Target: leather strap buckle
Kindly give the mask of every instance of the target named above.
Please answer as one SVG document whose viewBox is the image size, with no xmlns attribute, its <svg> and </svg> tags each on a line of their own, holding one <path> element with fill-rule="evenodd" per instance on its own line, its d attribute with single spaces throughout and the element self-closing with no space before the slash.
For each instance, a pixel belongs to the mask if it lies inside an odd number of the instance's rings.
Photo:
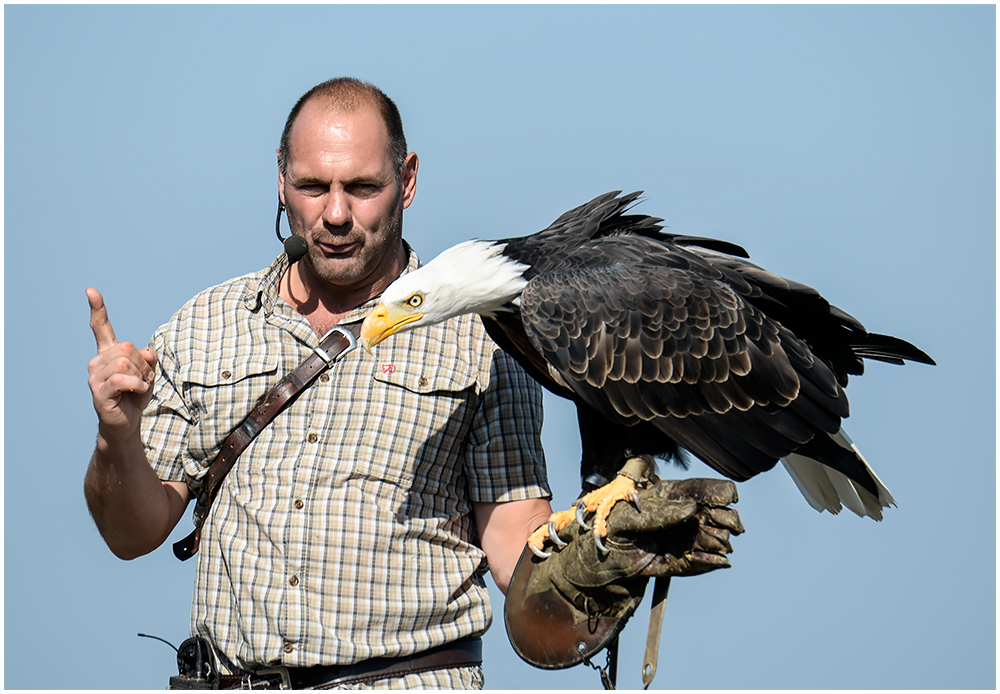
<svg viewBox="0 0 1000 694">
<path fill-rule="evenodd" d="M 336 325 L 327 332 L 322 338 L 318 347 L 314 348 L 313 352 L 323 360 L 328 366 L 338 361 L 357 347 L 357 338 L 351 330 L 340 325 Z M 344 336 L 348 341 L 348 346 L 333 356 L 331 357 L 322 347 L 335 332 Z"/>
<path fill-rule="evenodd" d="M 293 689 L 289 672 L 287 667 L 282 666 L 262 669 L 255 671 L 252 675 L 247 678 L 249 688 L 253 688 L 253 683 L 262 680 L 273 680 L 275 684 L 278 684 L 278 688 L 282 690 L 291 690 Z M 277 683 L 280 679 L 280 684 Z"/>
</svg>

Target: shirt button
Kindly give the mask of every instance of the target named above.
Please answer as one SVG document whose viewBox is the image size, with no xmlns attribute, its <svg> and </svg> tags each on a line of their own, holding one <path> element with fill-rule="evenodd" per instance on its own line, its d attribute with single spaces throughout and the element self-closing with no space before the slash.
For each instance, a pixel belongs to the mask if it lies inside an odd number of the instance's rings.
<svg viewBox="0 0 1000 694">
<path fill-rule="evenodd" d="M 318 440 L 318 436 L 314 433 L 310 433 L 307 438 L 308 442 L 311 443 L 316 443 Z"/>
<path fill-rule="evenodd" d="M 289 580 L 290 585 L 294 586 L 298 586 L 299 580 L 296 575 L 295 577 L 294 574 Z"/>
<path fill-rule="evenodd" d="M 425 377 L 420 377 L 418 382 L 421 387 L 425 387 L 427 386 L 429 382 L 427 378 Z"/>
<path fill-rule="evenodd" d="M 325 383 L 330 381 L 330 377 L 328 373 L 324 373 L 320 375 L 320 381 Z"/>
<path fill-rule="evenodd" d="M 297 509 L 302 509 L 304 505 L 303 501 L 297 498 L 294 502 L 294 507 Z"/>
<path fill-rule="evenodd" d="M 229 379 L 232 375 L 232 373 L 228 370 L 226 370 L 221 373 L 221 377 L 224 379 Z"/>
<path fill-rule="evenodd" d="M 292 652 L 294 648 L 293 644 L 289 643 L 286 642 L 283 647 L 284 652 L 286 653 L 290 653 Z"/>
</svg>

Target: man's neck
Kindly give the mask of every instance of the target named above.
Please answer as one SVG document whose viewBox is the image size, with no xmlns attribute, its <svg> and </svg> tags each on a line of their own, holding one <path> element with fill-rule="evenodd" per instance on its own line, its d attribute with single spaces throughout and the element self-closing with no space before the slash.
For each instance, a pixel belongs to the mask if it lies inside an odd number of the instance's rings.
<svg viewBox="0 0 1000 694">
<path fill-rule="evenodd" d="M 293 309 L 304 317 L 318 336 L 322 336 L 334 326 L 338 324 L 352 311 L 381 294 L 388 285 L 394 280 L 395 276 L 355 289 L 347 289 L 334 286 L 318 280 L 302 267 L 301 261 L 291 264 L 281 278 L 279 284 L 279 294 Z M 406 267 L 407 253 L 401 254 L 404 259 L 400 271 Z"/>
</svg>

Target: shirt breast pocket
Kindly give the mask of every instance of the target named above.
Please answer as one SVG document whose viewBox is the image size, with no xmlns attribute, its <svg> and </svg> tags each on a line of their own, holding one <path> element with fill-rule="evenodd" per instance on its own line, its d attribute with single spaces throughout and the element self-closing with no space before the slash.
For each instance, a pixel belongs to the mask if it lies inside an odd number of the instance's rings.
<svg viewBox="0 0 1000 694">
<path fill-rule="evenodd" d="M 477 375 L 471 365 L 460 359 L 445 358 L 396 364 L 390 359 L 377 364 L 373 375 L 377 394 L 368 405 L 371 413 L 363 447 L 368 450 L 366 475 L 408 487 L 423 487 L 430 480 L 436 480 L 435 486 L 444 482 L 455 473 L 478 404 Z"/>
<path fill-rule="evenodd" d="M 278 360 L 276 355 L 258 355 L 242 358 L 206 360 L 192 363 L 182 376 L 185 396 L 197 418 L 191 452 L 196 455 L 198 450 L 207 455 L 218 449 L 225 438 L 249 413 L 259 398 L 263 395 L 277 382 Z"/>
</svg>

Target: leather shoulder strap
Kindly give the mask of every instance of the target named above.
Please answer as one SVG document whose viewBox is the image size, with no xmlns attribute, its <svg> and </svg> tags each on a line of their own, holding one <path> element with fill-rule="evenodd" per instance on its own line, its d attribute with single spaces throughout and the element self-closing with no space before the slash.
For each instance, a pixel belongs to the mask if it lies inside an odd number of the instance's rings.
<svg viewBox="0 0 1000 694">
<path fill-rule="evenodd" d="M 326 334 L 318 347 L 297 367 L 285 376 L 262 397 L 243 421 L 225 440 L 219 453 L 210 466 L 206 474 L 202 491 L 198 498 L 194 514 L 195 531 L 172 546 L 175 556 L 183 562 L 197 553 L 200 542 L 200 532 L 222 481 L 235 464 L 238 457 L 265 427 L 296 399 L 327 368 L 358 345 L 353 331 L 358 329 L 357 325 L 347 326 L 335 326 Z"/>
</svg>

